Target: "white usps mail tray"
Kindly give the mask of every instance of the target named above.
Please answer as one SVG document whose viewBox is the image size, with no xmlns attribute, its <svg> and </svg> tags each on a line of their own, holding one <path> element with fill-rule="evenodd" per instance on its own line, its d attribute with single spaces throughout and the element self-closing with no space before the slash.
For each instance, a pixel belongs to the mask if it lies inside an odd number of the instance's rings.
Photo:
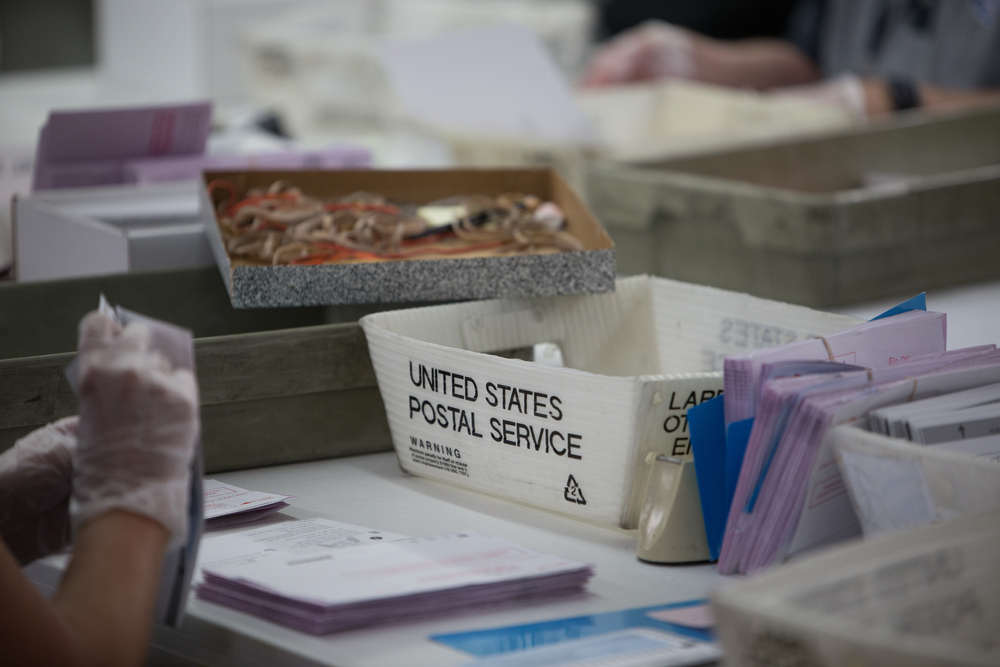
<svg viewBox="0 0 1000 667">
<path fill-rule="evenodd" d="M 732 586 L 721 586 L 712 594 L 712 611 L 727 667 L 751 667 L 787 664 L 833 667 L 994 667 L 1000 663 L 1000 642 L 996 641 L 1000 618 L 1000 578 L 995 567 L 1000 557 L 1000 509 L 854 542 L 776 568 Z"/>
<path fill-rule="evenodd" d="M 983 512 L 1000 507 L 1000 462 L 990 457 L 974 457 L 953 451 L 939 445 L 924 445 L 875 433 L 850 425 L 844 425 L 830 431 L 826 438 L 835 454 L 853 506 L 866 537 L 886 531 L 929 524 L 963 515 Z"/>
<path fill-rule="evenodd" d="M 829 333 L 856 324 L 859 320 L 718 289 L 645 276 L 618 279 L 614 294 L 508 299 L 424 307 L 369 315 L 361 319 L 400 465 L 409 472 L 601 524 L 635 528 L 641 503 L 640 470 L 648 452 L 691 458 L 686 409 L 722 393 L 722 358 L 731 354 Z M 553 367 L 501 355 L 544 343 L 559 345 L 565 367 Z"/>
</svg>

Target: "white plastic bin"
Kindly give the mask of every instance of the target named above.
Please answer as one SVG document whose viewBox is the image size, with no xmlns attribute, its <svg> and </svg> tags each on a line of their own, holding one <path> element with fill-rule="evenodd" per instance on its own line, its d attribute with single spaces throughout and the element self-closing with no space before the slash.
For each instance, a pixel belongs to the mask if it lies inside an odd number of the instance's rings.
<svg viewBox="0 0 1000 667">
<path fill-rule="evenodd" d="M 26 196 L 15 196 L 13 203 L 14 272 L 16 280 L 24 282 L 62 278 L 209 265 L 214 262 L 199 211 L 199 189 L 194 181 L 141 186 L 111 186 L 45 191 Z"/>
<path fill-rule="evenodd" d="M 685 410 L 722 392 L 722 360 L 726 355 L 846 328 L 859 320 L 721 290 L 645 276 L 621 279 L 612 294 L 471 302 L 369 315 L 361 319 L 401 467 L 409 472 L 602 524 L 632 528 L 637 524 L 642 464 L 648 452 L 691 458 Z M 567 368 L 555 368 L 489 353 L 535 346 L 540 343 L 558 343 Z"/>
<path fill-rule="evenodd" d="M 968 456 L 937 447 L 913 443 L 846 425 L 833 430 L 827 437 L 835 453 L 853 505 L 866 536 L 894 529 L 917 526 L 1000 507 L 1000 462 Z"/>
<path fill-rule="evenodd" d="M 577 93 L 577 100 L 607 146 L 607 158 L 625 161 L 654 160 L 724 148 L 733 148 L 859 126 L 861 120 L 841 107 L 799 97 L 771 95 L 750 90 L 683 80 L 580 89 Z"/>
<path fill-rule="evenodd" d="M 1000 664 L 1000 575 L 1000 509 L 916 529 L 901 531 L 836 549 L 780 568 L 739 585 L 722 587 L 713 595 L 713 611 L 727 666 L 796 665 L 815 667 L 893 667 L 994 666 Z"/>
<path fill-rule="evenodd" d="M 465 166 L 548 166 L 558 169 L 582 193 L 586 194 L 588 172 L 594 160 L 600 158 L 625 162 L 665 159 L 716 150 L 767 144 L 778 140 L 805 137 L 819 133 L 850 128 L 859 124 L 858 119 L 844 109 L 814 101 L 788 97 L 774 97 L 752 91 L 688 81 L 670 81 L 652 84 L 637 84 L 576 90 L 576 98 L 583 112 L 593 124 L 601 143 L 597 146 L 546 143 L 510 137 L 462 134 L 443 127 L 430 128 L 431 133 L 449 145 L 457 164 Z"/>
</svg>

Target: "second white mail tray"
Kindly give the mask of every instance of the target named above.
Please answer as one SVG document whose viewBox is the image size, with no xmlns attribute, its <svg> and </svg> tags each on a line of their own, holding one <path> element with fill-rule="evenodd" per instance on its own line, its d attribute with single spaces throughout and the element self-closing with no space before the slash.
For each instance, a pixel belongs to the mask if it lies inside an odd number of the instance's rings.
<svg viewBox="0 0 1000 667">
<path fill-rule="evenodd" d="M 15 263 L 15 278 L 22 282 L 209 265 L 215 263 L 199 214 L 199 191 L 194 181 L 143 186 L 102 186 L 37 192 L 29 196 L 15 197 L 13 204 Z"/>
</svg>

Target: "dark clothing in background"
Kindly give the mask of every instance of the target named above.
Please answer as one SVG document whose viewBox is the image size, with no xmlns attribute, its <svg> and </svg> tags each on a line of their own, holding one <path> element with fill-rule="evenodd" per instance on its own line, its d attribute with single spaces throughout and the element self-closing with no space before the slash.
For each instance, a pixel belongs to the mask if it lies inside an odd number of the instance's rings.
<svg viewBox="0 0 1000 667">
<path fill-rule="evenodd" d="M 607 0 L 601 8 L 602 38 L 606 38 L 651 19 L 659 19 L 719 39 L 734 39 L 758 36 L 779 36 L 784 33 L 789 14 L 797 0 Z"/>
<path fill-rule="evenodd" d="M 963 89 L 1000 86 L 1000 0 L 825 0 L 818 35 L 818 62 L 825 77 L 846 73 L 882 78 L 903 77 L 948 87 Z"/>
</svg>

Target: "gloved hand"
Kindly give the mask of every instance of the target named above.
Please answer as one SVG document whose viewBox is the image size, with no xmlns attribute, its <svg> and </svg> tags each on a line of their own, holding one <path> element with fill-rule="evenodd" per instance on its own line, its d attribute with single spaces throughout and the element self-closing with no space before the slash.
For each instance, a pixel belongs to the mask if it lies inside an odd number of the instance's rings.
<svg viewBox="0 0 1000 667">
<path fill-rule="evenodd" d="M 60 551 L 70 543 L 70 524 L 68 508 L 72 481 L 72 458 L 76 445 L 78 419 L 74 416 L 65 418 L 34 431 L 17 441 L 12 448 L 0 454 L 0 535 L 22 566 L 48 554 Z"/>
<path fill-rule="evenodd" d="M 830 78 L 817 83 L 780 88 L 773 91 L 772 95 L 776 97 L 790 97 L 808 100 L 819 103 L 840 108 L 848 112 L 855 118 L 861 121 L 866 120 L 868 116 L 866 108 L 866 87 L 864 81 L 855 75 L 845 74 Z"/>
<path fill-rule="evenodd" d="M 78 444 L 73 460 L 73 487 L 70 509 L 75 533 L 85 522 L 115 508 L 143 515 L 159 522 L 171 532 L 171 547 L 185 540 L 189 494 L 189 467 L 199 429 L 197 382 L 188 369 L 174 369 L 163 355 L 149 350 L 150 331 L 136 322 L 122 329 L 113 319 L 100 312 L 91 312 L 81 321 L 76 389 L 80 406 Z"/>
<path fill-rule="evenodd" d="M 582 80 L 583 86 L 598 86 L 671 77 L 675 78 L 692 79 L 696 77 L 695 48 L 699 36 L 692 32 L 654 19 L 623 33 L 598 50 L 590 62 Z"/>
</svg>

